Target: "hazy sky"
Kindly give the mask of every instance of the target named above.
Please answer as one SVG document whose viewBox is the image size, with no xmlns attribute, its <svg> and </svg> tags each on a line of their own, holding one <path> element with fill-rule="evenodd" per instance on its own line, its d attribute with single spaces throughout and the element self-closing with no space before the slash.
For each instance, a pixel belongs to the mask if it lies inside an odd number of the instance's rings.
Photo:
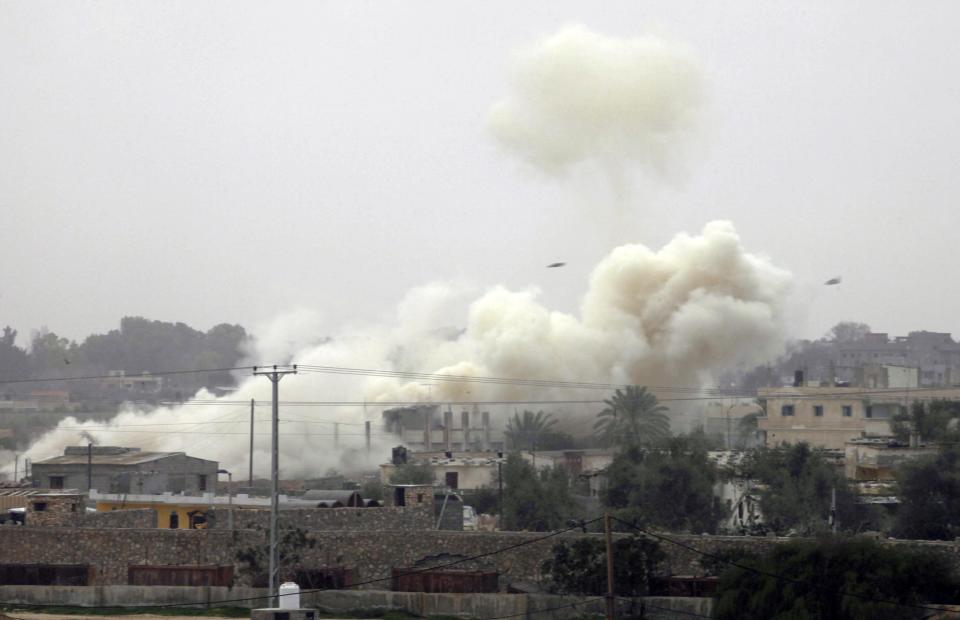
<svg viewBox="0 0 960 620">
<path fill-rule="evenodd" d="M 331 333 L 341 321 L 377 321 L 389 316 L 407 289 L 439 278 L 542 288 L 544 301 L 559 310 L 574 311 L 591 267 L 615 244 L 634 240 L 658 247 L 680 230 L 697 231 L 712 218 L 733 220 L 748 249 L 768 256 L 795 275 L 793 333 L 817 337 L 838 320 L 856 319 L 897 335 L 916 328 L 960 333 L 956 284 L 960 143 L 960 4 L 952 2 L 692 3 L 675 2 L 534 3 L 500 2 L 49 2 L 1 0 L 0 19 L 0 321 L 26 333 L 40 325 L 72 338 L 116 327 L 124 314 L 184 322 L 205 329 L 218 322 L 238 322 L 253 328 L 296 307 L 320 311 Z M 511 53 L 572 22 L 614 37 L 656 31 L 691 46 L 704 66 L 708 87 L 705 127 L 685 171 L 668 184 L 637 178 L 624 217 L 610 217 L 613 197 L 598 174 L 562 181 L 540 177 L 497 148 L 485 124 L 489 107 L 507 92 Z M 824 288 L 822 281 L 842 274 L 843 285 Z M 544 270 L 553 261 L 569 262 L 565 269 Z"/>
</svg>

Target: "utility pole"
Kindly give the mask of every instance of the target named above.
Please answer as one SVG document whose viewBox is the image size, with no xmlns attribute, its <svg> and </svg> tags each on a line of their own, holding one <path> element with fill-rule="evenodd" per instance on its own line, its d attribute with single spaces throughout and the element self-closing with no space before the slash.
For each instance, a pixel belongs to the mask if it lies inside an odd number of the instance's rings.
<svg viewBox="0 0 960 620">
<path fill-rule="evenodd" d="M 615 620 L 615 603 L 614 580 L 614 572 L 613 551 L 611 525 L 611 517 L 609 513 L 605 513 L 604 518 L 606 552 L 607 574 L 606 616 L 606 620 Z"/>
<path fill-rule="evenodd" d="M 272 384 L 271 479 L 271 498 L 268 591 L 272 603 L 278 606 L 277 595 L 277 581 L 279 566 L 279 562 L 277 542 L 278 538 L 279 484 L 279 382 L 285 375 L 298 373 L 296 365 L 284 367 L 274 366 L 269 370 L 259 370 L 255 366 L 252 374 L 266 376 Z"/>
<path fill-rule="evenodd" d="M 503 505 L 503 477 L 502 473 L 503 456 L 502 452 L 498 454 L 497 468 L 498 470 L 498 502 L 500 523 L 499 526 L 502 531 L 504 529 L 505 523 Z"/>
<path fill-rule="evenodd" d="M 87 459 L 87 490 L 88 498 L 92 488 L 92 449 L 93 445 L 92 442 L 88 442 Z"/>
<path fill-rule="evenodd" d="M 366 420 L 365 425 L 365 437 L 366 451 L 369 456 L 371 449 L 371 422 Z"/>
<path fill-rule="evenodd" d="M 831 490 L 831 499 L 830 520 L 833 534 L 836 534 L 837 530 L 837 519 L 836 496 L 836 487 L 834 486 Z"/>
<path fill-rule="evenodd" d="M 253 466 L 254 444 L 255 400 L 251 398 L 250 405 L 250 436 L 249 459 L 249 473 L 248 486 L 253 487 Z"/>
</svg>

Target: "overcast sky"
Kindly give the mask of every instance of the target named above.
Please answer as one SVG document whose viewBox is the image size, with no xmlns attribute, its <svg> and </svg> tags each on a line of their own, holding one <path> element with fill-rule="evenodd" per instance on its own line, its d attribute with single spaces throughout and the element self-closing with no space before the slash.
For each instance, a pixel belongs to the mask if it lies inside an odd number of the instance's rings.
<svg viewBox="0 0 960 620">
<path fill-rule="evenodd" d="M 342 321 L 377 321 L 389 316 L 406 289 L 437 279 L 463 279 L 480 285 L 539 286 L 551 307 L 573 312 L 591 267 L 616 243 L 635 241 L 657 247 L 683 229 L 694 233 L 713 218 L 731 219 L 749 248 L 795 274 L 792 332 L 817 337 L 839 320 L 853 319 L 896 334 L 918 329 L 960 332 L 960 293 L 956 284 L 960 145 L 960 4 L 953 2 L 690 3 L 676 2 L 332 2 L 1 2 L 0 7 L 0 320 L 25 334 L 41 325 L 74 339 L 116 327 L 125 314 L 181 322 L 205 329 L 221 321 L 254 327 L 298 307 L 318 310 L 331 334 Z M 639 178 L 629 198 L 629 215 L 613 223 L 604 205 L 613 199 L 599 179 L 555 180 L 533 174 L 496 146 L 486 126 L 488 109 L 507 93 L 511 53 L 571 22 L 610 36 L 637 36 L 653 29 L 690 46 L 703 64 L 707 82 L 706 122 L 686 171 L 667 184 Z M 841 274 L 841 286 L 823 287 L 823 280 Z M 544 270 L 553 261 L 567 261 L 565 269 Z"/>
</svg>

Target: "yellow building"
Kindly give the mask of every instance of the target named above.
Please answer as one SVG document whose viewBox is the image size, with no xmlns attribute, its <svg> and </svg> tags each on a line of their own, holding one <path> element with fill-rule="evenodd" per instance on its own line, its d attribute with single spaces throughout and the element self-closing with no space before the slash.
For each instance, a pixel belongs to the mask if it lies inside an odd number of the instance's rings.
<svg viewBox="0 0 960 620">
<path fill-rule="evenodd" d="M 236 509 L 247 508 L 270 509 L 270 497 L 250 497 L 245 494 L 234 496 L 216 496 L 210 493 L 199 496 L 189 496 L 167 493 L 159 495 L 117 494 L 102 494 L 94 490 L 90 492 L 89 504 L 94 505 L 98 512 L 108 512 L 118 510 L 153 509 L 157 514 L 156 527 L 163 529 L 206 529 L 206 513 L 213 508 L 226 509 L 232 505 Z M 282 495 L 279 499 L 282 508 L 304 508 L 317 506 L 317 501 L 307 501 Z"/>
</svg>

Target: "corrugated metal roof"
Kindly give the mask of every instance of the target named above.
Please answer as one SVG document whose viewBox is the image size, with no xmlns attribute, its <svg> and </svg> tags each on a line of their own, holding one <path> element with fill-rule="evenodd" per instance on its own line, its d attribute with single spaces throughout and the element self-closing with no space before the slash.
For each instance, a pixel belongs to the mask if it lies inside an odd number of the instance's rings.
<svg viewBox="0 0 960 620">
<path fill-rule="evenodd" d="M 141 452 L 137 451 L 118 454 L 92 454 L 91 461 L 93 465 L 135 465 L 154 461 L 173 456 L 185 456 L 185 452 Z M 87 455 L 63 455 L 32 463 L 34 466 L 39 465 L 84 465 L 88 463 Z"/>
</svg>

